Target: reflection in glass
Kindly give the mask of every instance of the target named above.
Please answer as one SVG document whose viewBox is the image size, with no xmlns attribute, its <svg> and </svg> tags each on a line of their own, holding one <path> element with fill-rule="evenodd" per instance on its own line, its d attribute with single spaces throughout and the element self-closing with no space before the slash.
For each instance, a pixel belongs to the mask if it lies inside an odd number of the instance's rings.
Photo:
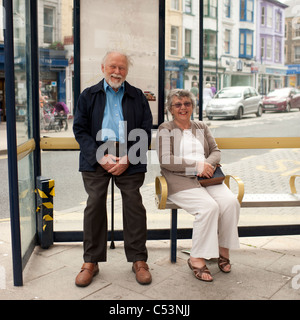
<svg viewBox="0 0 300 320">
<path fill-rule="evenodd" d="M 39 76 L 40 80 L 39 85 L 40 107 L 40 128 L 42 133 L 47 133 L 47 136 L 73 136 L 73 131 L 68 129 L 72 127 L 70 120 L 74 112 L 73 93 L 74 50 L 73 41 L 73 0 L 63 0 L 61 1 L 38 1 L 39 29 L 38 27 L 39 37 Z"/>
<path fill-rule="evenodd" d="M 30 58 L 30 42 L 27 36 L 30 27 L 29 2 L 22 0 L 13 0 L 14 16 L 14 40 L 15 80 L 16 125 L 17 145 L 19 146 L 32 139 L 32 105 L 31 88 L 32 84 Z M 34 239 L 36 230 L 35 207 L 35 187 L 34 176 L 33 153 L 31 153 L 18 161 L 18 176 L 19 198 L 20 220 L 21 238 L 22 258 L 26 254 Z"/>
<path fill-rule="evenodd" d="M 29 155 L 18 162 L 18 171 L 19 179 L 18 177 L 19 193 L 20 219 L 21 233 L 22 252 L 22 256 L 24 256 L 28 248 L 31 244 L 34 239 L 36 230 L 35 207 L 34 177 L 33 166 L 33 153 L 30 153 Z"/>
<path fill-rule="evenodd" d="M 31 133 L 29 122 L 32 109 L 30 94 L 31 81 L 29 72 L 30 70 L 30 63 L 28 58 L 26 55 L 27 49 L 30 53 L 30 42 L 26 42 L 26 34 L 28 26 L 26 23 L 26 8 L 25 1 L 13 1 L 14 9 L 14 48 L 15 52 L 14 56 L 15 60 L 15 97 L 17 137 L 17 144 L 19 145 L 25 142 L 32 137 L 32 131 Z"/>
</svg>

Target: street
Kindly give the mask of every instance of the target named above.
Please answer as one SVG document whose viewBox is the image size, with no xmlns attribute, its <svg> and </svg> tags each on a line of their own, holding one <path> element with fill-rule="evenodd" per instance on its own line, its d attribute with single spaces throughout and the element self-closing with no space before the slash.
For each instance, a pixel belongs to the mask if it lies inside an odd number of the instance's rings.
<svg viewBox="0 0 300 320">
<path fill-rule="evenodd" d="M 75 209 L 82 210 L 86 200 L 86 194 L 84 190 L 81 175 L 78 171 L 78 163 L 79 151 L 44 151 L 42 154 L 42 175 L 55 180 L 55 211 L 66 213 Z M 251 115 L 240 120 L 235 120 L 215 119 L 208 122 L 206 117 L 204 121 L 208 123 L 214 137 L 300 137 L 300 111 L 293 110 L 289 113 L 266 113 L 258 118 Z M 236 164 L 242 160 L 243 170 L 247 170 L 247 163 L 251 160 L 262 157 L 270 158 L 269 154 L 272 150 L 222 150 L 222 165 L 226 168 L 230 168 L 233 163 L 237 169 Z M 0 177 L 2 184 L 0 191 L 0 201 L 1 205 L 0 220 L 9 218 L 8 178 L 7 169 L 7 156 L 3 154 L 0 158 Z M 148 201 L 154 204 L 154 184 L 155 176 L 160 174 L 155 151 L 149 152 L 149 163 L 144 186 L 145 190 L 151 190 L 151 195 Z M 286 161 L 290 161 L 286 158 L 295 157 L 290 163 L 286 163 L 286 166 L 291 168 L 293 173 L 300 173 L 300 153 L 289 150 L 277 150 L 271 154 L 276 156 L 275 163 L 280 155 L 280 154 L 289 153 L 283 157 Z M 116 197 L 117 201 L 120 197 L 115 186 Z M 71 129 L 66 133 L 70 135 Z M 50 136 L 55 136 L 55 131 Z M 110 200 L 110 191 L 108 197 Z M 288 167 L 286 172 L 289 172 Z M 276 164 L 274 164 L 276 170 Z"/>
</svg>

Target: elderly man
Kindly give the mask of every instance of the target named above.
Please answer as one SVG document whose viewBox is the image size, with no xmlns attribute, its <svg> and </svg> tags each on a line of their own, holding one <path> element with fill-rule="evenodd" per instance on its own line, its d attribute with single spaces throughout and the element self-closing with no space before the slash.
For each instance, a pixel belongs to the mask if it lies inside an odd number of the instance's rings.
<svg viewBox="0 0 300 320">
<path fill-rule="evenodd" d="M 123 207 L 123 218 L 124 248 L 128 262 L 133 262 L 132 269 L 136 276 L 136 280 L 141 284 L 148 284 L 152 281 L 147 262 L 146 236 L 147 238 L 146 213 L 139 189 L 143 185 L 146 169 L 146 151 L 151 142 L 152 114 L 147 100 L 142 91 L 125 81 L 130 63 L 129 57 L 123 53 L 112 51 L 105 55 L 101 67 L 105 77 L 99 83 L 84 90 L 80 95 L 74 120 L 73 130 L 80 147 L 80 170 L 82 174 L 85 189 L 88 195 L 87 204 L 84 213 L 84 263 L 80 272 L 77 276 L 75 282 L 77 286 L 84 287 L 90 284 L 93 278 L 99 271 L 98 262 L 106 261 L 107 241 L 107 217 L 106 206 L 107 190 L 110 179 L 114 176 L 116 185 L 121 191 Z M 142 142 L 146 143 L 146 148 L 137 148 Z M 130 149 L 134 150 L 136 157 L 130 156 Z M 141 134 L 129 134 L 133 132 L 140 132 Z"/>
</svg>

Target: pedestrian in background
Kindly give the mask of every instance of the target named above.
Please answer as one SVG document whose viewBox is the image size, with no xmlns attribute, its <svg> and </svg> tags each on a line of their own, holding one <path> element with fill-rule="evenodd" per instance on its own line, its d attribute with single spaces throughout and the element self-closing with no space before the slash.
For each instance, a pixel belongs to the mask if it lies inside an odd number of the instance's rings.
<svg viewBox="0 0 300 320">
<path fill-rule="evenodd" d="M 210 83 L 206 84 L 204 89 L 203 90 L 203 110 L 204 112 L 209 101 L 213 98 L 213 94 L 211 89 L 211 85 L 209 84 Z"/>
</svg>

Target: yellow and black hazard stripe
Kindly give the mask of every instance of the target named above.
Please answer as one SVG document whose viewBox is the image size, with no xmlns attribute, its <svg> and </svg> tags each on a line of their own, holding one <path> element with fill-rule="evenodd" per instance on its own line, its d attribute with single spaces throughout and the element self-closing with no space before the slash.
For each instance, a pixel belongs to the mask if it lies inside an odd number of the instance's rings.
<svg viewBox="0 0 300 320">
<path fill-rule="evenodd" d="M 44 179 L 46 180 L 38 180 L 36 192 L 37 196 L 37 210 L 36 210 L 38 218 L 38 231 L 39 239 L 40 243 L 43 248 L 48 248 L 53 242 L 53 198 L 55 195 L 55 185 L 54 180 Z"/>
</svg>

